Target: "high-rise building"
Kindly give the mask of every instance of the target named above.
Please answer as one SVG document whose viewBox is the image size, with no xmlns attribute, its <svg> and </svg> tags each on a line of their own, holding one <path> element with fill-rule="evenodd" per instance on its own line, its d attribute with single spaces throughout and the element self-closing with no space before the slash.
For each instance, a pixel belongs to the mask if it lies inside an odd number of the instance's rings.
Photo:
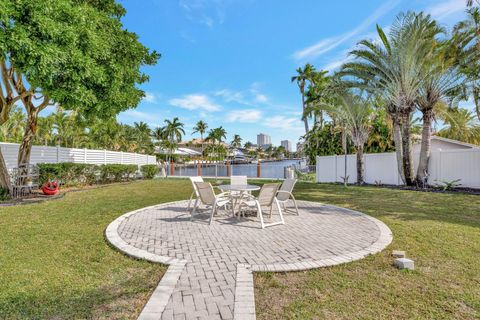
<svg viewBox="0 0 480 320">
<path fill-rule="evenodd" d="M 283 146 L 287 152 L 292 152 L 292 142 L 289 140 L 282 140 L 281 142 L 281 146 Z"/>
<path fill-rule="evenodd" d="M 262 148 L 267 148 L 267 147 L 272 145 L 271 142 L 271 138 L 269 135 L 262 133 L 261 133 L 257 135 L 257 145 Z"/>
</svg>

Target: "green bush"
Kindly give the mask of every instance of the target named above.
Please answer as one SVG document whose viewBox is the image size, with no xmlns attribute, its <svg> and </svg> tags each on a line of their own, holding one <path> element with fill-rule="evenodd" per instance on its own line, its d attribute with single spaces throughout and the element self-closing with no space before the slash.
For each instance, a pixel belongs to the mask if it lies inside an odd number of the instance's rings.
<svg viewBox="0 0 480 320">
<path fill-rule="evenodd" d="M 133 178 L 138 169 L 137 165 L 131 165 L 113 164 L 101 165 L 87 164 L 66 162 L 64 163 L 48 163 L 38 164 L 40 176 L 39 180 L 41 184 L 53 180 L 59 181 L 62 185 L 67 186 L 92 185 L 99 183 L 117 182 L 122 181 L 129 180 Z"/>
<path fill-rule="evenodd" d="M 0 188 L 0 202 L 3 201 L 5 201 L 9 199 L 10 197 L 8 192 L 7 189 L 5 189 L 1 187 Z"/>
<path fill-rule="evenodd" d="M 138 169 L 138 165 L 133 165 L 111 164 L 101 165 L 100 173 L 101 181 L 105 183 L 108 182 L 115 182 L 126 181 L 131 180 L 134 176 Z"/>
<path fill-rule="evenodd" d="M 144 179 L 152 179 L 154 178 L 157 173 L 158 175 L 159 170 L 158 166 L 154 164 L 150 164 L 152 165 L 144 165 L 140 168 Z"/>
</svg>

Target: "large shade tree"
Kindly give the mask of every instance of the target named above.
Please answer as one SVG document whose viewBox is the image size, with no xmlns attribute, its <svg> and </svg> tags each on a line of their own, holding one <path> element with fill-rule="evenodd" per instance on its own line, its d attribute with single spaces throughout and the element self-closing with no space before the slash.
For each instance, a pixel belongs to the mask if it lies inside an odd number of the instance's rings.
<svg viewBox="0 0 480 320">
<path fill-rule="evenodd" d="M 0 113 L 3 123 L 14 100 L 23 102 L 27 115 L 27 122 L 18 158 L 18 164 L 28 163 L 33 139 L 37 131 L 39 113 L 49 105 L 57 104 L 68 110 L 76 110 L 88 117 L 111 118 L 119 112 L 136 106 L 145 93 L 136 86 L 149 78 L 139 70 L 141 66 L 154 64 L 160 56 L 155 52 L 151 52 L 139 42 L 136 34 L 127 31 L 122 27 L 121 18 L 125 13 L 125 9 L 113 0 L 46 0 L 42 1 L 28 0 L 3 0 L 0 5 L 0 63 L 3 83 L 2 102 Z M 5 179 L 6 171 L 1 158 L 0 163 L 0 185 L 6 186 Z"/>
</svg>

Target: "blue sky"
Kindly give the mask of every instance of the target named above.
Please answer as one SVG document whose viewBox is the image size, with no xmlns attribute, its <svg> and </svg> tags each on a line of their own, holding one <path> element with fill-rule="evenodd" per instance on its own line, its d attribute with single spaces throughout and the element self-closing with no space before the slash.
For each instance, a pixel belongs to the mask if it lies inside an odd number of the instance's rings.
<svg viewBox="0 0 480 320">
<path fill-rule="evenodd" d="M 320 69 L 335 70 L 347 57 L 348 52 L 362 38 L 375 38 L 375 23 L 387 28 L 399 12 L 409 10 L 429 12 L 447 28 L 464 17 L 465 0 L 353 1 L 283 0 L 122 0 L 122 4 L 128 11 L 123 21 L 126 28 L 138 34 L 145 45 L 161 53 L 162 57 L 156 66 L 145 68 L 145 72 L 150 75 L 150 81 L 142 86 L 147 95 L 137 108 L 120 114 L 118 119 L 126 124 L 145 120 L 151 127 L 161 126 L 166 118 L 171 119 L 177 115 L 185 125 L 186 139 L 190 139 L 193 125 L 200 119 L 206 121 L 211 128 L 223 125 L 228 133 L 228 141 L 235 134 L 240 134 L 245 141 L 256 142 L 256 134 L 262 132 L 270 134 L 275 145 L 279 145 L 281 139 L 289 139 L 295 143 L 304 132 L 300 117 L 301 101 L 297 86 L 289 81 L 296 68 L 310 62 Z"/>
</svg>

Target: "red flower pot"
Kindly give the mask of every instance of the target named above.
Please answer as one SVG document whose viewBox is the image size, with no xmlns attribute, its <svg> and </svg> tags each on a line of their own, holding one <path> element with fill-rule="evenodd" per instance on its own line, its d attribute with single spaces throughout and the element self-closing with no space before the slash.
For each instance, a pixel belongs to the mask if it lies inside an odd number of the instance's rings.
<svg viewBox="0 0 480 320">
<path fill-rule="evenodd" d="M 41 189 L 42 189 L 42 192 L 46 195 L 54 195 L 58 193 L 59 189 L 59 187 L 58 182 L 54 181 L 55 182 L 48 182 L 43 185 Z"/>
</svg>

